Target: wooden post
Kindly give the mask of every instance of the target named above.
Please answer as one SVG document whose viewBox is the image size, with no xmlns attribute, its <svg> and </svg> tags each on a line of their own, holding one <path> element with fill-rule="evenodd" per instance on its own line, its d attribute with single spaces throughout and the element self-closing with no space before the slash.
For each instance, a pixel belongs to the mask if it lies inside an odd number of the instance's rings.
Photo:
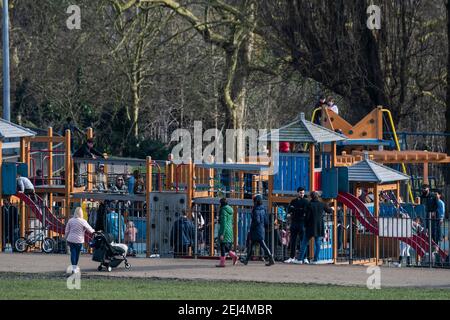
<svg viewBox="0 0 450 320">
<path fill-rule="evenodd" d="M 337 200 L 334 199 L 333 202 L 334 209 L 333 214 L 333 261 L 335 265 L 337 262 L 338 255 L 337 238 L 338 240 L 337 233 L 337 212 L 338 214 L 337 205 Z"/>
<path fill-rule="evenodd" d="M 50 189 L 51 188 L 53 176 L 53 129 L 52 127 L 48 127 L 47 134 L 49 138 L 47 147 L 48 151 L 48 155 L 47 174 L 47 182 L 43 184 L 48 184 Z M 49 191 L 48 196 L 48 202 L 47 204 L 50 210 L 52 210 L 53 204 L 53 193 Z M 53 238 L 53 233 L 50 229 L 48 232 L 48 236 Z M 43 171 L 42 174 L 44 174 Z"/>
<path fill-rule="evenodd" d="M 310 180 L 310 192 L 315 191 L 314 175 L 315 161 L 315 145 L 312 143 L 309 144 L 310 158 L 310 174 L 309 172 Z"/>
<path fill-rule="evenodd" d="M 343 207 L 343 239 L 342 244 L 343 242 L 343 249 L 345 249 L 345 246 L 347 242 L 347 233 L 346 229 L 347 223 L 347 208 L 344 204 Z"/>
<path fill-rule="evenodd" d="M 90 191 L 94 188 L 93 187 L 92 181 L 93 181 L 92 177 L 94 173 L 94 165 L 89 163 L 87 166 L 87 190 Z M 87 128 L 86 133 L 86 138 L 89 139 L 93 139 L 93 129 L 91 128 Z"/>
<path fill-rule="evenodd" d="M 31 167 L 31 151 L 30 153 L 31 147 L 31 138 L 26 138 L 24 146 L 24 159 L 22 162 L 26 163 L 28 167 L 28 174 L 30 173 Z M 26 209 L 25 203 L 21 201 L 20 204 L 21 217 L 23 222 L 22 226 L 23 230 L 23 236 L 25 236 L 25 232 L 27 228 L 28 221 L 27 217 L 28 213 Z"/>
<path fill-rule="evenodd" d="M 239 191 L 240 199 L 244 199 L 245 190 L 244 189 L 245 184 L 244 177 L 244 173 L 243 171 L 239 171 L 238 173 L 239 189 L 240 189 Z"/>
<path fill-rule="evenodd" d="M 208 170 L 209 175 L 208 176 L 209 184 L 208 182 L 209 187 L 209 191 L 208 193 L 209 197 L 213 198 L 214 196 L 214 191 L 215 193 L 214 186 L 214 181 L 215 173 L 213 168 L 212 168 Z"/>
<path fill-rule="evenodd" d="M 146 214 L 146 222 L 147 226 L 146 231 L 146 257 L 149 258 L 151 254 L 151 218 L 150 201 L 150 197 L 152 189 L 152 161 L 151 157 L 148 156 L 146 159 Z"/>
<path fill-rule="evenodd" d="M 71 156 L 71 134 L 70 130 L 66 130 L 65 135 L 65 220 L 67 224 L 70 214 L 70 195 L 72 191 L 72 187 L 73 171 L 74 171 L 73 164 Z"/>
<path fill-rule="evenodd" d="M 238 242 L 238 207 L 233 207 L 233 234 L 234 250 L 237 250 Z"/>
<path fill-rule="evenodd" d="M 258 186 L 257 179 L 256 175 L 252 175 L 252 179 L 251 192 L 252 195 L 258 193 Z"/>
<path fill-rule="evenodd" d="M 188 163 L 188 167 L 186 180 L 187 188 L 187 215 L 191 220 L 192 218 L 192 204 L 194 192 L 194 172 L 195 168 L 192 159 L 190 159 Z"/>
<path fill-rule="evenodd" d="M 167 191 L 170 191 L 171 189 L 171 161 L 169 160 L 168 159 L 165 163 L 165 187 Z M 169 156 L 170 158 L 170 155 Z"/>
<path fill-rule="evenodd" d="M 424 162 L 423 165 L 423 183 L 425 184 L 429 184 L 429 166 L 428 162 Z"/>
<path fill-rule="evenodd" d="M 375 184 L 374 191 L 374 216 L 377 223 L 379 223 L 379 188 L 378 184 Z M 379 231 L 375 236 L 376 241 L 375 242 L 375 260 L 377 266 L 379 262 Z"/>
<path fill-rule="evenodd" d="M 315 189 L 314 177 L 315 161 L 315 147 L 314 143 L 309 143 L 310 161 L 309 173 L 310 183 L 310 193 L 311 193 L 316 190 Z M 309 244 L 309 249 L 310 257 L 314 257 L 314 243 L 313 239 L 310 239 Z M 331 123 L 330 121 L 330 125 L 332 125 Z"/>
<path fill-rule="evenodd" d="M 25 229 L 26 219 L 25 214 L 26 214 L 24 205 L 21 200 L 19 210 L 20 208 L 20 236 L 23 237 L 25 236 Z M 28 140 L 25 138 L 20 138 L 20 162 L 24 162 L 24 164 L 27 160 L 27 156 L 26 155 Z"/>
<path fill-rule="evenodd" d="M 48 165 L 47 183 L 45 184 L 49 184 L 50 189 L 53 184 L 53 143 L 52 139 L 53 135 L 53 128 L 49 126 L 48 130 L 48 134 L 49 138 L 48 147 L 49 154 L 47 155 L 49 156 Z M 49 208 L 52 208 L 53 202 L 53 193 L 49 192 L 48 197 L 49 204 Z"/>
<path fill-rule="evenodd" d="M 337 150 L 336 141 L 334 141 L 332 142 L 331 155 L 331 167 L 336 167 L 337 163 Z"/>
<path fill-rule="evenodd" d="M 28 175 L 30 178 L 31 174 L 31 139 L 27 139 L 25 146 L 25 157 L 23 162 L 27 164 Z M 36 169 L 35 167 L 34 169 Z"/>
</svg>

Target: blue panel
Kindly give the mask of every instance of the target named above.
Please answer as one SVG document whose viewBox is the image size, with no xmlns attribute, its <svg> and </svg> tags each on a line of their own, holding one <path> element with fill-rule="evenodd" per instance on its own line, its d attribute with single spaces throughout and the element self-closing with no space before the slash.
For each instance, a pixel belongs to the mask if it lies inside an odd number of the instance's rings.
<svg viewBox="0 0 450 320">
<path fill-rule="evenodd" d="M 348 167 L 339 167 L 338 170 L 338 191 L 341 192 L 348 192 L 350 191 L 349 184 L 348 171 Z"/>
<path fill-rule="evenodd" d="M 24 177 L 28 177 L 28 168 L 27 164 L 23 163 L 17 163 L 17 171 L 20 175 Z"/>
<path fill-rule="evenodd" d="M 310 161 L 309 156 L 306 161 L 304 161 L 302 165 L 303 165 L 303 173 L 304 171 L 303 179 L 306 191 L 310 191 L 310 182 L 309 171 Z"/>
<path fill-rule="evenodd" d="M 337 168 L 325 168 L 327 169 L 322 169 L 321 178 L 322 176 L 322 197 L 325 198 L 329 199 L 333 198 L 333 199 L 337 198 L 338 192 L 338 177 Z"/>
<path fill-rule="evenodd" d="M 333 223 L 331 222 L 327 222 L 324 224 L 325 228 L 325 236 L 322 240 L 321 247 L 318 260 L 321 261 L 332 262 L 333 256 Z"/>
<path fill-rule="evenodd" d="M 11 163 L 3 162 L 2 169 L 2 193 L 5 195 L 14 195 L 16 194 L 17 186 L 16 182 L 17 172 L 17 168 L 16 163 Z"/>
<path fill-rule="evenodd" d="M 280 154 L 279 159 L 279 164 L 278 173 L 274 177 L 274 190 L 288 192 L 295 192 L 299 186 L 304 186 L 306 190 L 308 190 L 309 178 L 309 154 Z"/>
</svg>

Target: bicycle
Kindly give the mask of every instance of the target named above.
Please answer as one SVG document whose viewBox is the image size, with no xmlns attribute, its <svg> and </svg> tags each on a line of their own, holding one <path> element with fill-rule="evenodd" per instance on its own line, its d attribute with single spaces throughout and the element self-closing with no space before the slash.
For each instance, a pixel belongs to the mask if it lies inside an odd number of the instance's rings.
<svg viewBox="0 0 450 320">
<path fill-rule="evenodd" d="M 41 242 L 41 250 L 46 253 L 52 253 L 55 247 L 55 241 L 51 238 L 45 236 L 45 230 L 48 229 L 44 227 L 40 228 L 38 234 L 31 235 L 34 231 L 27 231 L 26 233 L 27 237 L 21 237 L 15 241 L 15 246 L 16 250 L 21 253 L 26 251 L 30 247 L 35 247 L 37 242 Z"/>
</svg>

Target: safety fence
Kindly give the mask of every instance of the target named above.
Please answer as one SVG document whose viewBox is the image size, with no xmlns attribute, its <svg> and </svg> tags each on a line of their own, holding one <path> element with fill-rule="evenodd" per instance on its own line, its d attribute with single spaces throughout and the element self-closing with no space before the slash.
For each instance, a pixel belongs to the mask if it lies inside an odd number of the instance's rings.
<svg viewBox="0 0 450 320">
<path fill-rule="evenodd" d="M 336 262 L 352 264 L 376 262 L 392 266 L 449 267 L 449 219 L 427 214 L 420 208 L 416 210 L 415 206 L 399 211 L 390 206 L 381 206 L 379 217 L 361 217 L 360 213 L 338 205 L 336 217 L 332 214 L 324 214 L 322 223 L 324 236 L 320 240 L 319 263 L 332 263 L 334 258 L 334 247 L 336 251 Z M 118 243 L 125 243 L 129 248 L 129 254 L 141 257 L 220 257 L 219 232 L 219 205 L 196 204 L 190 213 L 186 208 L 186 198 L 184 194 L 175 193 L 166 198 L 159 194 L 153 195 L 150 204 L 150 218 L 148 219 L 145 201 L 110 201 L 73 203 L 69 217 L 76 206 L 81 206 L 85 218 L 93 228 L 111 234 L 114 241 Z M 45 199 L 30 195 L 21 199 L 23 203 L 10 203 L 6 200 L 2 209 L 2 247 L 5 252 L 20 251 L 24 248 L 17 246 L 18 240 L 27 243 L 26 251 L 50 251 L 54 253 L 67 253 L 67 245 L 64 239 L 66 216 L 63 204 L 55 202 L 50 207 Z M 265 242 L 277 261 L 284 261 L 290 258 L 298 257 L 304 231 L 303 227 L 293 226 L 283 206 L 276 206 L 271 214 L 267 215 Z M 234 234 L 232 248 L 241 256 L 246 256 L 248 250 L 252 208 L 248 206 L 233 206 L 234 210 L 233 222 Z M 317 248 L 310 240 L 306 253 L 306 258 L 311 261 Z M 267 259 L 267 254 L 257 246 L 253 253 L 253 259 Z M 88 244 L 90 239 L 86 237 L 85 253 L 90 251 Z"/>
</svg>

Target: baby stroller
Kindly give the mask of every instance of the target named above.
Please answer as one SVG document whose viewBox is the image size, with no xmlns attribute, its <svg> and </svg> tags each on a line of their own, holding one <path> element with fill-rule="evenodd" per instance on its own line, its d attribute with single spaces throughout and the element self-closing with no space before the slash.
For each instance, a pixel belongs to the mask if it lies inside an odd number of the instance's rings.
<svg viewBox="0 0 450 320">
<path fill-rule="evenodd" d="M 130 270 L 131 266 L 127 261 L 126 254 L 129 248 L 124 244 L 119 244 L 113 243 L 109 234 L 105 234 L 101 232 L 96 232 L 92 241 L 91 240 L 91 245 L 94 249 L 92 260 L 101 263 L 98 267 L 98 271 L 101 271 L 103 267 L 106 267 L 107 271 L 111 272 L 113 268 L 118 267 L 122 261 L 125 261 L 125 268 Z"/>
</svg>

